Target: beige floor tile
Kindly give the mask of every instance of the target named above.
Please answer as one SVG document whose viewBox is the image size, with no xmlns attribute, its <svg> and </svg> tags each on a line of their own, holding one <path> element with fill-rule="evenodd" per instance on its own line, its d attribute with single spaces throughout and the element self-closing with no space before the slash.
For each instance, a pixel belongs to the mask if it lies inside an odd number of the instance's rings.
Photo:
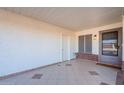
<svg viewBox="0 0 124 93">
<path fill-rule="evenodd" d="M 101 83 L 101 82 L 109 84 L 115 84 L 116 76 L 119 69 L 116 69 L 108 67 L 97 65 L 96 65 L 94 61 L 85 60 L 81 59 L 75 59 L 77 60 L 73 60 L 64 62 L 54 65 L 49 66 L 44 68 L 38 69 L 30 72 L 26 72 L 26 73 L 15 76 L 4 80 L 0 80 L 0 84 L 3 85 L 100 85 Z M 32 76 L 36 74 L 43 74 L 43 76 L 39 79 L 32 79 Z M 88 72 L 91 71 L 95 71 L 100 75 L 92 75 Z M 66 64 L 72 64 L 67 66 Z"/>
</svg>

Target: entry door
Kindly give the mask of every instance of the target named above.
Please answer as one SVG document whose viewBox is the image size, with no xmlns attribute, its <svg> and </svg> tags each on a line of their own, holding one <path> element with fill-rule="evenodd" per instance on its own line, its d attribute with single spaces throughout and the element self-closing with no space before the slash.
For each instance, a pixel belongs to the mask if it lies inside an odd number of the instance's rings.
<svg viewBox="0 0 124 93">
<path fill-rule="evenodd" d="M 92 53 L 92 35 L 86 35 L 85 38 L 85 53 L 93 54 Z"/>
<path fill-rule="evenodd" d="M 70 40 L 69 36 L 65 35 L 63 35 L 62 38 L 62 61 L 65 61 L 70 60 Z"/>
<path fill-rule="evenodd" d="M 80 52 L 84 53 L 85 52 L 84 49 L 85 51 L 84 47 L 85 48 L 84 44 L 85 46 L 84 41 L 84 36 L 79 36 L 79 40 L 78 38 L 79 44 L 78 42 L 79 46 L 79 52 L 82 53 Z"/>
<path fill-rule="evenodd" d="M 106 31 L 101 32 L 100 35 L 100 62 L 104 64 L 114 65 L 115 66 L 119 66 L 121 65 L 122 55 L 122 29 L 120 28 L 116 29 L 114 29 Z"/>
<path fill-rule="evenodd" d="M 87 53 L 91 54 L 92 52 L 92 35 L 90 34 L 91 35 L 87 35 L 79 36 L 78 42 L 79 40 L 78 45 L 79 43 L 79 52 L 82 53 Z"/>
</svg>

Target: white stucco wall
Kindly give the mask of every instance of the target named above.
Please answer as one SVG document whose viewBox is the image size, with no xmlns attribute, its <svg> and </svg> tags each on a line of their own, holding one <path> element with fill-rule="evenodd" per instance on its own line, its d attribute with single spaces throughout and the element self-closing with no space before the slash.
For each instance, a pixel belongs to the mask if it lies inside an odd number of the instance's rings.
<svg viewBox="0 0 124 93">
<path fill-rule="evenodd" d="M 94 54 L 98 54 L 99 52 L 99 31 L 110 29 L 120 27 L 122 27 L 122 22 L 118 22 L 120 23 L 116 23 L 104 26 L 94 28 L 81 31 L 76 32 L 76 50 L 78 53 L 78 36 L 82 35 L 91 34 L 94 36 L 95 35 L 97 35 L 96 39 L 94 41 L 94 38 L 92 38 L 92 53 Z"/>
<path fill-rule="evenodd" d="M 62 51 L 61 43 L 62 43 L 61 37 L 62 33 L 66 34 L 70 36 L 71 40 L 70 57 L 73 58 L 74 58 L 75 46 L 75 34 L 69 30 L 52 25 L 42 22 L 26 17 L 9 12 L 1 10 L 0 11 L 0 76 L 2 76 L 17 72 L 18 72 L 29 69 L 34 68 L 61 61 Z"/>
</svg>

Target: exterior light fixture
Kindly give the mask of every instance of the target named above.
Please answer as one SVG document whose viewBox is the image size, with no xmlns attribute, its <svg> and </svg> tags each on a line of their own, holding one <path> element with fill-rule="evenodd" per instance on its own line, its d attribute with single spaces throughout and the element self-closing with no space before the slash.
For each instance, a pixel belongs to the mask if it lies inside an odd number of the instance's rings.
<svg viewBox="0 0 124 93">
<path fill-rule="evenodd" d="M 97 35 L 94 35 L 94 40 L 96 40 L 97 39 Z"/>
</svg>

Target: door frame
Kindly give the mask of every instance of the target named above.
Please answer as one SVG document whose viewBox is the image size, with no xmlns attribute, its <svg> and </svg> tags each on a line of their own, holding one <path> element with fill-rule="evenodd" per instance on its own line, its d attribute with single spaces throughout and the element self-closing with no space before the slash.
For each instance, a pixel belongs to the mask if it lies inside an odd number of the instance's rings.
<svg viewBox="0 0 124 93">
<path fill-rule="evenodd" d="M 103 64 L 105 63 L 101 63 L 102 49 L 102 34 L 104 33 L 117 31 L 121 31 L 121 32 L 122 34 L 122 28 L 123 27 L 118 27 L 120 28 L 115 28 L 101 31 L 99 31 L 99 57 L 98 58 L 99 62 L 97 63 Z M 121 44 L 120 47 L 121 49 L 120 48 L 121 51 L 118 51 L 121 53 L 119 54 L 118 55 L 118 56 L 120 60 L 118 61 L 122 62 L 122 40 L 123 36 L 121 33 L 121 37 L 119 37 L 118 39 L 119 42 L 119 38 L 120 38 L 121 41 L 120 40 Z M 115 66 L 120 67 L 121 67 L 121 63 L 118 65 L 106 64 L 107 65 Z M 119 35 L 119 33 L 117 34 Z"/>
<path fill-rule="evenodd" d="M 62 59 L 61 57 L 62 61 L 66 61 L 71 59 L 70 54 L 70 48 L 71 50 L 70 45 L 70 36 L 66 34 L 62 34 L 62 57 L 61 55 Z M 67 36 L 65 37 L 67 37 L 67 60 L 63 60 L 63 37 Z"/>
</svg>

